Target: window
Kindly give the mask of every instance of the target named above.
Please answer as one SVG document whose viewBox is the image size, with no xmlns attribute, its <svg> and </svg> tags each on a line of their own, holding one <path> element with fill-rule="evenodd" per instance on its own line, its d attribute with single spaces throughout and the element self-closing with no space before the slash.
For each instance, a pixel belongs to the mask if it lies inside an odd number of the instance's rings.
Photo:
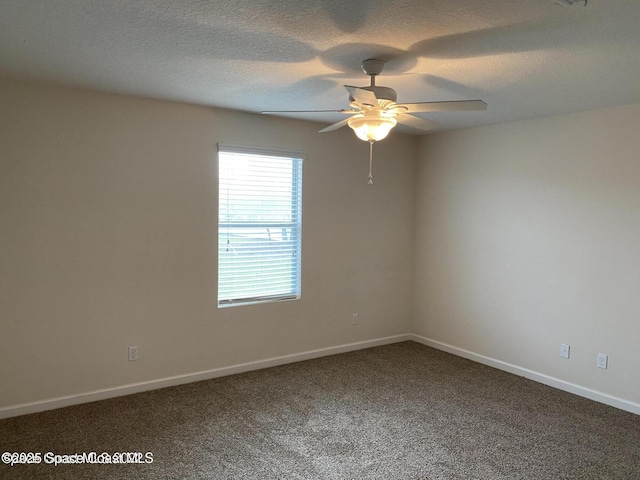
<svg viewBox="0 0 640 480">
<path fill-rule="evenodd" d="M 294 299 L 300 298 L 301 284 L 302 155 L 289 153 L 219 145 L 218 159 L 219 195 L 218 273 L 218 307 L 243 304 Z"/>
</svg>

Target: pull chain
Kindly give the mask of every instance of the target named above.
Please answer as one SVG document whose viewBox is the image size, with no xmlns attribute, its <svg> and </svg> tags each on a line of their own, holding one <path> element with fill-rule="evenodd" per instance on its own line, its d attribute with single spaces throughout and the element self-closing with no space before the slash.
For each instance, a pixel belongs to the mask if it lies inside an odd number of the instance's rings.
<svg viewBox="0 0 640 480">
<path fill-rule="evenodd" d="M 368 182 L 369 185 L 373 185 L 372 170 L 373 150 L 373 148 L 374 140 L 369 140 L 370 148 L 370 152 Z"/>
</svg>

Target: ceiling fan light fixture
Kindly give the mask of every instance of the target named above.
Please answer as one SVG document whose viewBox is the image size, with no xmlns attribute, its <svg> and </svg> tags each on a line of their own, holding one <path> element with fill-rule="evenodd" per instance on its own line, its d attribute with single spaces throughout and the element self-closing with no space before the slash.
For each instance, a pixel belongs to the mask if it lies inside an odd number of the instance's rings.
<svg viewBox="0 0 640 480">
<path fill-rule="evenodd" d="M 392 117 L 381 115 L 380 112 L 370 111 L 368 113 L 355 115 L 348 120 L 348 126 L 353 129 L 357 137 L 364 141 L 370 142 L 373 141 L 379 141 L 385 138 L 391 130 L 397 124 L 397 120 Z"/>
</svg>

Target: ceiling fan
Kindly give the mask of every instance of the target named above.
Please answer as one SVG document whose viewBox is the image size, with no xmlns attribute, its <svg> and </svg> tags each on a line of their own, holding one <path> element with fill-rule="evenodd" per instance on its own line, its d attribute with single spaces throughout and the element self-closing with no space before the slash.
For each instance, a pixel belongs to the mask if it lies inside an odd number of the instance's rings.
<svg viewBox="0 0 640 480">
<path fill-rule="evenodd" d="M 384 139 L 390 131 L 398 122 L 411 127 L 423 130 L 429 130 L 436 127 L 438 123 L 413 115 L 416 113 L 485 110 L 488 104 L 481 100 L 447 101 L 408 103 L 396 104 L 397 96 L 396 91 L 389 87 L 375 85 L 375 77 L 382 72 L 384 65 L 383 61 L 376 59 L 367 59 L 362 62 L 361 67 L 365 74 L 370 76 L 370 85 L 365 87 L 345 86 L 349 94 L 349 104 L 350 108 L 337 110 L 293 111 L 264 111 L 263 114 L 292 113 L 305 113 L 332 112 L 348 115 L 348 117 L 320 130 L 321 133 L 336 130 L 346 125 L 353 129 L 358 138 L 370 143 L 370 167 L 373 142 Z M 369 183 L 373 183 L 370 168 Z"/>
</svg>

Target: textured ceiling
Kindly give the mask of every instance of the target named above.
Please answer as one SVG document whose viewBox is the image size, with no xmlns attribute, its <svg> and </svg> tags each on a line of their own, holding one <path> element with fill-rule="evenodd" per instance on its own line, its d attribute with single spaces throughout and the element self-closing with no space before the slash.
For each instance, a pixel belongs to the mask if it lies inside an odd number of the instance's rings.
<svg viewBox="0 0 640 480">
<path fill-rule="evenodd" d="M 0 75 L 58 83 L 79 87 L 251 111 L 290 109 L 338 109 L 347 107 L 348 96 L 342 84 L 366 86 L 369 80 L 360 69 L 361 60 L 375 57 L 388 62 L 377 83 L 396 89 L 399 102 L 481 99 L 488 103 L 488 111 L 421 114 L 449 129 L 566 113 L 640 102 L 640 0 L 589 0 L 587 6 L 560 7 L 552 0 L 230 0 L 0 0 Z M 296 116 L 331 123 L 343 118 L 332 113 Z"/>
</svg>

